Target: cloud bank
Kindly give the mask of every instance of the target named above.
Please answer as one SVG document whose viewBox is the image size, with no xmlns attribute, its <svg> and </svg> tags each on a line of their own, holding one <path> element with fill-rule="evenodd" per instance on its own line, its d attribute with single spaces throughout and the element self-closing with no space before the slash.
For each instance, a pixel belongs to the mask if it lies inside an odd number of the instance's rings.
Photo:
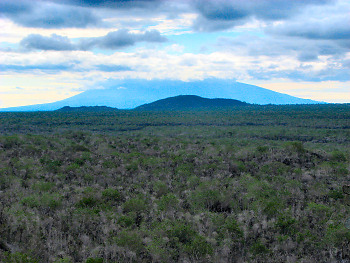
<svg viewBox="0 0 350 263">
<path fill-rule="evenodd" d="M 163 36 L 156 30 L 152 30 L 139 33 L 132 33 L 125 29 L 121 29 L 117 31 L 110 32 L 106 35 L 102 37 L 90 38 L 81 39 L 78 43 L 73 43 L 70 39 L 66 37 L 53 34 L 48 37 L 37 34 L 32 34 L 27 36 L 20 42 L 21 46 L 27 49 L 44 50 L 66 51 L 69 50 L 90 50 L 94 48 L 111 49 L 117 49 L 134 45 L 138 42 L 157 42 L 159 43 L 167 41 L 167 38 Z"/>
</svg>

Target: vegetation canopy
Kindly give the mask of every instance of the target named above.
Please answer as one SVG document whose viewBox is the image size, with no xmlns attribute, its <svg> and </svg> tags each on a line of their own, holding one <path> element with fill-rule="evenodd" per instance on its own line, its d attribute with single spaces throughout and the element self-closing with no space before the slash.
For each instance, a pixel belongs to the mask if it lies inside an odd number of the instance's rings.
<svg viewBox="0 0 350 263">
<path fill-rule="evenodd" d="M 350 152 L 350 105 L 325 105 L 263 106 L 248 105 L 232 108 L 171 111 L 75 110 L 47 112 L 0 113 L 0 262 L 281 262 L 349 262 L 350 232 L 347 221 L 350 216 L 347 195 L 342 192 L 343 185 L 349 184 Z"/>
</svg>

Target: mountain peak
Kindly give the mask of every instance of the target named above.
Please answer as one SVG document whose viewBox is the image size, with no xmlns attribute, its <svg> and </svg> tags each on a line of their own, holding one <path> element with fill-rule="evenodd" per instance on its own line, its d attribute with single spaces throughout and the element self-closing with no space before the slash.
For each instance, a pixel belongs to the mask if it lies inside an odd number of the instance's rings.
<svg viewBox="0 0 350 263">
<path fill-rule="evenodd" d="M 130 109 L 165 98 L 183 95 L 195 95 L 200 97 L 213 99 L 218 98 L 239 100 L 247 103 L 264 105 L 269 104 L 315 104 L 322 103 L 316 101 L 294 97 L 289 95 L 276 92 L 256 86 L 237 82 L 233 80 L 221 79 L 209 79 L 198 81 L 193 81 L 187 82 L 175 80 L 152 80 L 130 79 L 128 80 L 111 80 L 104 83 L 104 89 L 88 90 L 72 97 L 52 103 L 0 109 L 0 111 L 45 111 L 56 110 L 65 106 L 75 107 L 88 106 L 106 106 L 121 109 Z"/>
<path fill-rule="evenodd" d="M 154 102 L 142 105 L 135 108 L 138 110 L 178 110 L 201 109 L 217 109 L 230 107 L 241 106 L 245 106 L 250 104 L 232 99 L 225 99 L 217 98 L 211 99 L 205 98 L 195 95 L 180 95 L 176 96 L 158 100 Z"/>
</svg>

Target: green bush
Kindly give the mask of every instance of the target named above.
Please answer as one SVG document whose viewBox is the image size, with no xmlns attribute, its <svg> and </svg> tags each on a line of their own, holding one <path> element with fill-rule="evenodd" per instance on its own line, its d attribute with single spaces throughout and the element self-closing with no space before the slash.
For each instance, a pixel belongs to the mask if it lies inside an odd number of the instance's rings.
<svg viewBox="0 0 350 263">
<path fill-rule="evenodd" d="M 108 188 L 102 191 L 102 196 L 105 200 L 118 202 L 123 201 L 124 197 L 123 196 L 117 189 L 112 188 Z"/>
<path fill-rule="evenodd" d="M 86 263 L 103 263 L 104 262 L 103 258 L 88 258 L 86 261 Z"/>
<path fill-rule="evenodd" d="M 59 194 L 55 193 L 51 194 L 50 193 L 46 193 L 40 196 L 35 194 L 25 197 L 21 200 L 21 203 L 26 206 L 33 208 L 45 208 L 54 209 L 58 208 L 61 204 L 61 197 Z"/>
<path fill-rule="evenodd" d="M 275 224 L 277 228 L 279 228 L 281 233 L 284 234 L 290 235 L 295 234 L 296 230 L 296 226 L 297 220 L 289 215 L 288 213 L 284 213 L 278 217 L 276 222 Z"/>
<path fill-rule="evenodd" d="M 162 196 L 158 202 L 158 206 L 161 211 L 168 210 L 172 208 L 175 208 L 179 201 L 178 201 L 177 197 L 173 194 L 169 193 L 169 194 Z"/>
<path fill-rule="evenodd" d="M 98 199 L 92 196 L 85 196 L 87 197 L 83 197 L 77 202 L 76 206 L 78 207 L 85 208 L 93 207 L 97 206 L 99 202 L 98 203 Z"/>
<path fill-rule="evenodd" d="M 56 193 L 52 194 L 46 193 L 42 195 L 40 202 L 40 206 L 47 208 L 54 209 L 55 209 L 61 206 L 62 202 L 61 200 L 61 196 L 58 194 Z"/>
<path fill-rule="evenodd" d="M 175 240 L 175 242 L 179 242 L 183 244 L 191 243 L 196 233 L 191 226 L 185 223 L 181 222 L 174 222 L 174 224 L 167 232 L 169 238 Z"/>
<path fill-rule="evenodd" d="M 55 187 L 55 183 L 53 182 L 44 182 L 40 181 L 42 182 L 38 182 L 32 185 L 32 188 L 35 190 L 44 191 L 42 192 L 47 192 L 51 190 Z"/>
<path fill-rule="evenodd" d="M 117 221 L 118 224 L 123 227 L 129 227 L 133 225 L 135 221 L 134 218 L 131 217 L 127 215 L 123 215 L 119 217 Z"/>
<path fill-rule="evenodd" d="M 18 252 L 12 253 L 5 252 L 4 255 L 4 260 L 1 262 L 12 263 L 39 263 L 39 260 L 38 260 L 31 256 L 25 253 Z M 1 252 L 0 254 L 0 260 L 1 258 Z"/>
<path fill-rule="evenodd" d="M 270 252 L 268 248 L 266 248 L 266 246 L 259 241 L 258 241 L 252 245 L 250 249 L 250 252 L 254 255 L 262 254 L 266 254 Z"/>
<path fill-rule="evenodd" d="M 187 177 L 191 176 L 191 175 L 193 172 L 194 168 L 192 163 L 182 163 L 178 165 L 175 171 L 175 173 L 179 176 L 183 177 Z"/>
<path fill-rule="evenodd" d="M 73 263 L 72 259 L 68 257 L 69 258 L 65 258 L 59 259 L 54 261 L 54 263 Z"/>
<path fill-rule="evenodd" d="M 8 176 L 0 176 L 0 190 L 3 190 L 9 187 L 10 187 L 12 179 Z M 5 174 L 5 169 L 1 169 L 0 167 L 0 174 Z"/>
<path fill-rule="evenodd" d="M 274 217 L 274 216 L 278 215 L 279 211 L 281 211 L 282 208 L 283 210 L 283 200 L 282 200 L 275 198 L 271 198 L 271 200 L 266 200 L 266 202 L 264 202 L 264 205 L 263 212 L 270 217 Z"/>
<path fill-rule="evenodd" d="M 76 144 L 72 144 L 70 148 L 71 151 L 74 152 L 90 152 L 90 150 L 86 147 L 84 145 Z"/>
<path fill-rule="evenodd" d="M 113 161 L 109 160 L 107 160 L 103 162 L 102 165 L 103 167 L 108 169 L 109 168 L 115 168 L 116 166 L 116 165 Z"/>
<path fill-rule="evenodd" d="M 349 243 L 350 241 L 350 230 L 345 228 L 343 224 L 337 224 L 333 223 L 328 225 L 326 230 L 325 241 L 329 244 L 327 245 L 332 244 L 339 247 L 343 245 L 345 243 Z"/>
<path fill-rule="evenodd" d="M 269 149 L 269 147 L 267 146 L 257 146 L 256 150 L 258 151 L 256 152 L 263 153 L 267 153 Z"/>
<path fill-rule="evenodd" d="M 325 217 L 329 216 L 331 212 L 331 208 L 330 207 L 323 204 L 313 202 L 309 202 L 307 206 L 307 209 L 310 210 L 316 215 L 320 217 Z"/>
<path fill-rule="evenodd" d="M 3 147 L 6 149 L 10 149 L 14 147 L 16 147 L 23 143 L 21 139 L 18 135 L 10 135 L 12 136 L 8 136 L 4 137 L 2 143 L 3 143 Z"/>
<path fill-rule="evenodd" d="M 143 212 L 145 211 L 147 207 L 146 203 L 143 199 L 139 198 L 133 198 L 128 200 L 123 204 L 123 208 L 124 212 L 128 213 L 131 212 Z"/>
<path fill-rule="evenodd" d="M 81 165 L 77 163 L 73 163 L 69 165 L 66 167 L 66 172 L 74 172 L 80 169 L 81 167 Z"/>
<path fill-rule="evenodd" d="M 344 194 L 343 194 L 342 190 L 336 189 L 335 190 L 331 190 L 328 192 L 328 196 L 331 198 L 336 199 L 334 200 L 342 199 L 344 198 Z"/>
<path fill-rule="evenodd" d="M 47 157 L 44 157 L 40 159 L 40 163 L 44 165 L 44 166 L 47 170 L 47 171 L 51 172 L 56 173 L 58 172 L 62 164 L 63 164 L 62 161 L 58 160 L 52 160 Z"/>
<path fill-rule="evenodd" d="M 156 193 L 157 197 L 161 197 L 161 196 L 166 194 L 168 192 L 168 188 L 166 184 L 164 182 L 160 181 L 156 181 L 154 184 L 153 189 Z"/>
<path fill-rule="evenodd" d="M 343 163 L 339 163 L 340 162 L 336 163 L 332 163 L 331 166 L 335 175 L 340 176 L 347 176 L 349 173 L 349 171 L 347 167 L 347 164 Z"/>
<path fill-rule="evenodd" d="M 207 242 L 203 236 L 197 235 L 193 238 L 193 239 L 191 243 L 186 243 L 184 247 L 185 251 L 191 255 L 196 259 L 202 258 L 203 257 L 209 254 L 209 255 L 213 254 L 213 250 L 214 250 L 212 246 L 209 242 Z"/>
<path fill-rule="evenodd" d="M 205 209 L 203 208 L 209 209 L 217 203 L 220 203 L 221 199 L 221 192 L 217 189 L 211 189 L 206 186 L 202 187 L 200 186 L 194 191 L 193 191 L 190 197 L 190 202 L 192 207 L 196 209 Z"/>
<path fill-rule="evenodd" d="M 295 152 L 299 154 L 302 154 L 306 152 L 306 148 L 305 150 L 303 143 L 298 141 L 294 141 L 296 142 L 289 142 L 285 143 L 285 147 L 288 151 Z"/>
<path fill-rule="evenodd" d="M 114 240 L 118 246 L 125 247 L 137 253 L 138 253 L 142 252 L 145 248 L 142 241 L 142 238 L 138 232 L 134 231 L 122 230 L 124 231 L 120 232 Z"/>
<path fill-rule="evenodd" d="M 200 183 L 200 178 L 198 177 L 199 176 L 194 175 L 190 176 L 187 180 L 187 184 L 190 189 L 193 188 L 197 187 Z"/>
<path fill-rule="evenodd" d="M 30 196 L 24 197 L 21 201 L 22 204 L 29 207 L 33 208 L 35 207 L 39 207 L 40 205 L 39 197 L 36 195 L 32 195 Z"/>
<path fill-rule="evenodd" d="M 334 151 L 333 153 L 332 151 L 331 157 L 331 161 L 336 162 L 346 162 L 347 160 L 347 159 L 344 153 L 339 151 Z"/>
<path fill-rule="evenodd" d="M 241 228 L 239 226 L 237 222 L 234 218 L 230 217 L 229 217 L 225 220 L 225 224 L 224 226 L 230 234 L 232 238 L 232 236 L 240 237 L 243 237 L 243 232 Z"/>
</svg>

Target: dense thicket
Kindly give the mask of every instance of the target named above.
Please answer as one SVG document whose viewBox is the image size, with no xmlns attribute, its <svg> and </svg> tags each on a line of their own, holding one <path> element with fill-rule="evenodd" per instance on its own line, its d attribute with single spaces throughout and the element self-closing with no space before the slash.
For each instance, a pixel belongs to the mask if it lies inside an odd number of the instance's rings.
<svg viewBox="0 0 350 263">
<path fill-rule="evenodd" d="M 348 198 L 342 191 L 342 185 L 349 183 L 350 153 L 350 105 L 314 105 L 310 106 L 253 106 L 222 111 L 151 112 L 101 112 L 67 113 L 53 112 L 31 113 L 0 113 L 0 261 L 5 262 L 314 262 L 349 262 L 350 229 Z"/>
</svg>

